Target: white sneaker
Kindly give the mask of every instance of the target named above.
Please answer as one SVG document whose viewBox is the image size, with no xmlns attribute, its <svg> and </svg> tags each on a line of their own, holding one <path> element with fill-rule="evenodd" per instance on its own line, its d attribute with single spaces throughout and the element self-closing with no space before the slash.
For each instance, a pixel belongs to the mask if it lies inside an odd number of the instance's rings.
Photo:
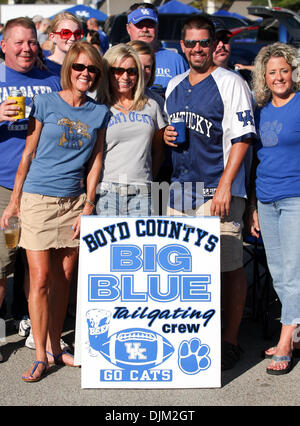
<svg viewBox="0 0 300 426">
<path fill-rule="evenodd" d="M 31 330 L 31 322 L 29 317 L 25 317 L 20 321 L 19 325 L 19 329 L 18 332 L 19 336 L 25 337 L 28 336 Z"/>
<path fill-rule="evenodd" d="M 32 330 L 30 327 L 30 332 L 28 337 L 27 338 L 25 342 L 25 346 L 30 349 L 35 349 L 35 344 L 33 336 Z M 70 346 L 65 342 L 64 343 L 63 339 L 60 339 L 60 343 L 62 351 L 71 350 Z"/>
</svg>

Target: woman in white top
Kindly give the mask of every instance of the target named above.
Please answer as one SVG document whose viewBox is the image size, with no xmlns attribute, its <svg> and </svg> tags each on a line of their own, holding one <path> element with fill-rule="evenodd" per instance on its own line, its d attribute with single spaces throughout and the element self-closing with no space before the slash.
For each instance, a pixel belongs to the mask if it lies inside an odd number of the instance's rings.
<svg viewBox="0 0 300 426">
<path fill-rule="evenodd" d="M 143 70 L 137 53 L 132 47 L 125 44 L 119 44 L 109 49 L 103 57 L 104 75 L 98 91 L 98 100 L 109 107 L 111 115 L 106 134 L 104 149 L 102 176 L 97 191 L 99 195 L 96 207 L 97 214 L 108 216 L 115 216 L 122 215 L 139 216 L 151 214 L 151 182 L 159 169 L 164 157 L 164 146 L 162 138 L 162 133 L 166 124 L 162 115 L 159 105 L 145 94 Z"/>
</svg>

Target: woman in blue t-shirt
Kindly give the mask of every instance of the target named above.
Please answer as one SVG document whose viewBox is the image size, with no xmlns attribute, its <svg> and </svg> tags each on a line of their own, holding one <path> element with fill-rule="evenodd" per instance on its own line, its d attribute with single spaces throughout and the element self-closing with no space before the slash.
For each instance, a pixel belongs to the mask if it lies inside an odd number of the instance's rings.
<svg viewBox="0 0 300 426">
<path fill-rule="evenodd" d="M 260 136 L 260 140 L 257 147 L 256 194 L 258 201 L 258 214 L 256 208 L 256 199 L 254 193 L 250 203 L 252 210 L 251 233 L 258 238 L 258 232 L 261 231 L 269 268 L 273 281 L 274 287 L 282 304 L 281 321 L 282 325 L 280 338 L 277 346 L 269 349 L 265 352 L 265 356 L 272 359 L 266 370 L 268 374 L 279 375 L 288 373 L 292 369 L 293 359 L 300 352 L 296 348 L 294 336 L 300 320 L 300 190 L 300 94 L 300 85 L 297 67 L 297 50 L 291 46 L 281 43 L 276 43 L 262 49 L 256 58 L 254 76 L 254 92 L 258 107 L 256 115 L 256 123 Z"/>
<path fill-rule="evenodd" d="M 71 47 L 63 63 L 61 78 L 62 91 L 36 96 L 29 121 L 26 144 L 18 170 L 10 202 L 3 214 L 1 221 L 2 228 L 6 227 L 11 216 L 20 216 L 22 225 L 19 245 L 26 250 L 30 273 L 29 312 L 36 349 L 36 362 L 21 378 L 27 382 L 39 381 L 47 371 L 50 364 L 62 364 L 74 367 L 74 359 L 71 354 L 61 350 L 60 339 L 68 301 L 69 287 L 78 254 L 80 227 L 80 216 L 93 213 L 96 189 L 101 169 L 104 134 L 108 119 L 107 107 L 97 103 L 86 95 L 86 92 L 97 88 L 102 76 L 102 60 L 98 50 L 86 42 L 78 42 Z"/>
</svg>

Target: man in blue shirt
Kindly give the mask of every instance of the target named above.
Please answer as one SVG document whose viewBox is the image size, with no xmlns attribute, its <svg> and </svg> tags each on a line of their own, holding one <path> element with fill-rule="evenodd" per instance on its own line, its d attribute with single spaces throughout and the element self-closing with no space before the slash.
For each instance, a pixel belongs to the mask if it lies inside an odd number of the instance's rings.
<svg viewBox="0 0 300 426">
<path fill-rule="evenodd" d="M 38 51 L 37 35 L 35 25 L 30 19 L 21 17 L 7 22 L 3 31 L 3 38 L 1 42 L 1 48 L 5 56 L 5 62 L 0 63 L 0 156 L 1 160 L 0 177 L 0 216 L 9 202 L 17 170 L 25 144 L 29 114 L 31 107 L 32 98 L 37 94 L 60 90 L 59 78 L 44 70 L 40 70 L 35 67 Z M 4 299 L 5 293 L 6 279 L 13 271 L 16 250 L 6 248 L 2 231 L 0 237 L 0 308 Z M 19 89 L 26 100 L 25 119 L 15 120 L 15 116 L 19 108 L 14 100 L 7 99 L 12 89 Z"/>
<path fill-rule="evenodd" d="M 154 82 L 155 88 L 162 93 L 164 93 L 169 81 L 175 76 L 182 73 L 188 69 L 187 63 L 181 55 L 173 51 L 161 47 L 157 39 L 158 33 L 158 17 L 157 10 L 151 3 L 135 3 L 129 10 L 127 13 L 127 18 L 128 22 L 126 28 L 131 40 L 141 40 L 151 45 L 151 46 L 155 52 L 156 66 L 156 74 Z"/>
<path fill-rule="evenodd" d="M 243 313 L 247 289 L 247 284 L 243 264 L 242 218 L 244 210 L 246 194 L 245 185 L 245 173 L 243 161 L 252 138 L 255 137 L 255 132 L 250 91 L 242 78 L 235 73 L 213 63 L 213 53 L 216 47 L 214 24 L 210 20 L 199 15 L 187 19 L 183 27 L 181 45 L 190 66 L 188 71 L 172 79 L 167 87 L 165 107 L 171 121 L 179 117 L 185 120 L 187 142 L 176 146 L 176 134 L 174 127 L 168 126 L 165 132 L 165 140 L 172 148 L 172 160 L 173 170 L 171 182 L 176 182 L 177 193 L 170 201 L 169 214 L 174 215 L 203 215 L 220 216 L 221 248 L 221 264 L 225 326 L 222 338 L 222 370 L 232 368 L 241 356 L 238 344 L 238 332 Z M 181 196 L 188 194 L 184 187 L 188 183 L 192 184 L 190 198 Z M 199 183 L 204 184 L 199 195 Z"/>
</svg>

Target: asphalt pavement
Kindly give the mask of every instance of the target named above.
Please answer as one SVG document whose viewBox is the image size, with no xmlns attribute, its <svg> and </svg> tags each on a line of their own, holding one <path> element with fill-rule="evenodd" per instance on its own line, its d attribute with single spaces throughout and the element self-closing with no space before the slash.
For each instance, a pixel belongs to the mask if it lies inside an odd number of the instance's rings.
<svg viewBox="0 0 300 426">
<path fill-rule="evenodd" d="M 276 303 L 270 310 L 270 320 L 268 324 L 268 339 L 264 336 L 261 318 L 256 321 L 253 317 L 251 303 L 246 309 L 240 332 L 240 344 L 244 351 L 243 357 L 233 369 L 222 372 L 222 388 L 198 389 L 164 389 L 160 390 L 148 389 L 139 390 L 131 389 L 81 389 L 81 369 L 62 366 L 51 367 L 50 373 L 38 383 L 24 383 L 21 379 L 22 373 L 27 370 L 34 360 L 34 351 L 24 347 L 25 338 L 18 335 L 13 320 L 8 313 L 6 320 L 6 341 L 1 343 L 0 350 L 4 356 L 4 362 L 0 363 L 0 406 L 98 406 L 105 407 L 109 411 L 113 407 L 174 407 L 188 407 L 215 406 L 296 406 L 300 405 L 300 363 L 297 359 L 293 369 L 289 374 L 282 376 L 272 376 L 265 373 L 269 361 L 261 358 L 261 350 L 276 343 L 280 327 L 278 316 L 280 309 Z M 63 337 L 68 344 L 74 344 L 75 334 L 75 320 L 69 317 L 66 319 Z"/>
</svg>

